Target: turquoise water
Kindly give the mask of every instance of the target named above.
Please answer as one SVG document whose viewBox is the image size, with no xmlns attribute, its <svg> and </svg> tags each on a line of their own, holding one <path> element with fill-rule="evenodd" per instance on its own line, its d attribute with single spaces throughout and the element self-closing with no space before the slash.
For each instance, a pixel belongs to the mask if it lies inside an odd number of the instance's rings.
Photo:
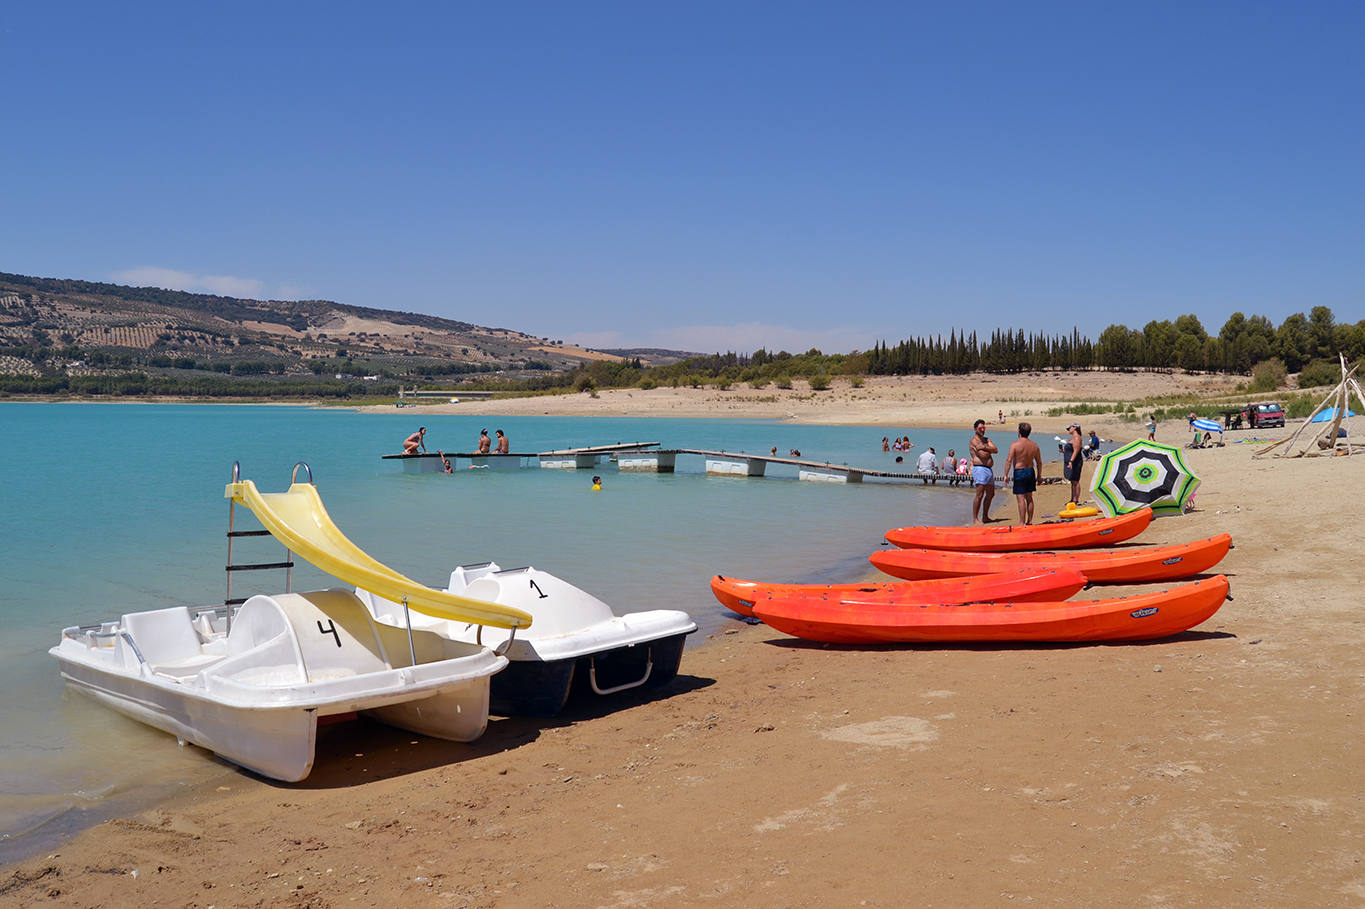
<svg viewBox="0 0 1365 909">
<path fill-rule="evenodd" d="M 701 627 L 695 643 L 728 619 L 707 588 L 711 574 L 805 582 L 849 580 L 862 575 L 886 528 L 911 523 L 966 523 L 971 508 L 968 490 L 903 485 L 797 482 L 794 468 L 770 466 L 766 478 L 705 477 L 701 457 L 679 456 L 677 474 L 618 473 L 609 462 L 592 471 L 537 470 L 407 474 L 378 455 L 399 450 L 403 438 L 425 424 L 429 449 L 470 450 L 482 428 L 505 430 L 516 452 L 631 441 L 759 453 L 799 448 L 806 459 L 899 470 L 880 448 L 882 435 L 909 434 L 917 444 L 908 462 L 928 445 L 964 451 L 969 433 L 899 427 L 813 427 L 760 421 L 379 415 L 293 407 L 82 404 L 0 404 L 0 486 L 4 491 L 0 543 L 0 729 L 0 861 L 37 850 L 88 823 L 225 772 L 211 757 L 65 691 L 55 661 L 47 653 L 64 626 L 115 618 L 125 611 L 220 602 L 224 598 L 227 512 L 223 491 L 235 460 L 263 491 L 286 489 L 294 462 L 306 461 L 333 520 L 362 548 L 404 573 L 440 588 L 457 564 L 494 559 L 506 568 L 534 563 L 601 597 L 621 612 L 672 607 L 690 612 Z M 262 572 L 236 578 L 233 595 L 283 590 L 281 575 Z M 239 541 L 238 561 L 276 561 L 283 552 L 273 540 Z M 294 589 L 330 586 L 326 575 L 304 565 L 295 570 Z M 604 491 L 589 491 L 594 471 L 604 477 Z M 258 526 L 239 508 L 238 529 Z"/>
</svg>

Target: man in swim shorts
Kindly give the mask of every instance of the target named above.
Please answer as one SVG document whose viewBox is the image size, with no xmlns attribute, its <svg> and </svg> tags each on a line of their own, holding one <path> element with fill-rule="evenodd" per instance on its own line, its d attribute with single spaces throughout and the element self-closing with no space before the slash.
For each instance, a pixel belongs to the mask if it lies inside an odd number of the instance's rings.
<svg viewBox="0 0 1365 909">
<path fill-rule="evenodd" d="M 990 523 L 989 510 L 994 495 L 993 454 L 998 452 L 997 446 L 986 437 L 985 430 L 985 420 L 978 419 L 974 424 L 974 434 L 969 443 L 973 483 L 976 488 L 973 504 L 972 517 L 973 523 Z"/>
<path fill-rule="evenodd" d="M 1027 422 L 1021 422 L 1018 429 L 1019 437 L 1011 446 L 1008 452 L 1004 472 L 1004 479 L 1008 482 L 1013 474 L 1013 491 L 1016 497 L 1021 524 L 1029 524 L 1033 523 L 1034 509 L 1033 495 L 1036 488 L 1036 482 L 1042 468 L 1041 452 L 1037 444 L 1030 439 L 1031 425 Z"/>
<path fill-rule="evenodd" d="M 511 451 L 509 447 L 510 442 L 501 429 L 495 430 L 497 438 L 496 449 L 496 453 L 501 454 L 507 454 Z"/>
</svg>

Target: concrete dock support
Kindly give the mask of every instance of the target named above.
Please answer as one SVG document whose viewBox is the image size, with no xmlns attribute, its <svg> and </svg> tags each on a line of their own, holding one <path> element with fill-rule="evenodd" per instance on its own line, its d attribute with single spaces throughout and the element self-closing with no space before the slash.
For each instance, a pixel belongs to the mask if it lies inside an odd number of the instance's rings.
<svg viewBox="0 0 1365 909">
<path fill-rule="evenodd" d="M 661 452 L 643 451 L 630 453 L 621 453 L 617 455 L 617 463 L 619 471 L 634 471 L 668 473 L 675 473 L 676 453 L 672 452 Z"/>
<path fill-rule="evenodd" d="M 846 468 L 831 468 L 827 470 L 815 467 L 803 467 L 798 470 L 798 479 L 804 481 L 844 483 L 861 483 L 864 475 L 859 471 Z"/>
<path fill-rule="evenodd" d="M 510 470 L 519 470 L 522 465 L 522 457 L 515 455 L 490 455 L 471 458 L 469 467 L 477 469 Z"/>
<path fill-rule="evenodd" d="M 548 469 L 591 469 L 598 464 L 600 456 L 595 454 L 578 454 L 576 455 L 540 455 L 539 460 L 540 467 Z"/>
<path fill-rule="evenodd" d="M 708 457 L 705 462 L 705 470 L 708 475 L 729 476 L 744 476 L 761 477 L 765 475 L 766 461 L 759 459 L 729 459 L 723 460 Z"/>
</svg>

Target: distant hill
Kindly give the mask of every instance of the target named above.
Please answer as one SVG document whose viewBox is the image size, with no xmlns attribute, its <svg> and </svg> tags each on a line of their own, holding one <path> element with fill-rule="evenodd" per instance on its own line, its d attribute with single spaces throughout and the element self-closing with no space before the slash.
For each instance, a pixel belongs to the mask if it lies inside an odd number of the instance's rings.
<svg viewBox="0 0 1365 909">
<path fill-rule="evenodd" d="M 105 372 L 202 370 L 233 375 L 305 376 L 344 371 L 408 381 L 461 374 L 498 372 L 529 374 L 566 371 L 591 361 L 627 359 L 636 354 L 596 351 L 510 329 L 489 327 L 417 313 L 361 307 L 322 300 L 266 301 L 143 287 L 0 273 L 0 375 L 87 375 Z M 680 358 L 686 354 L 658 350 L 660 357 Z"/>
<path fill-rule="evenodd" d="M 669 365 L 686 359 L 707 355 L 702 353 L 652 348 L 604 348 L 599 352 L 627 360 L 639 359 L 645 366 L 656 366 Z"/>
</svg>

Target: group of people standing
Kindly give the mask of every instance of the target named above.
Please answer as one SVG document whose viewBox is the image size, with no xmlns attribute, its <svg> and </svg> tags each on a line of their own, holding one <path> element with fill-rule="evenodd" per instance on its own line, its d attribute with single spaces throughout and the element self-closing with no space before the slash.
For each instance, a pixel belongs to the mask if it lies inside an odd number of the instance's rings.
<svg viewBox="0 0 1365 909">
<path fill-rule="evenodd" d="M 1034 515 L 1033 497 L 1042 468 L 1042 456 L 1038 445 L 1030 439 L 1032 427 L 1029 422 L 1020 422 L 1018 429 L 1018 438 L 1009 446 L 1004 467 L 1003 478 L 1008 483 L 1012 481 L 1012 490 L 1016 498 L 1021 524 L 1032 524 Z M 990 523 L 989 510 L 995 492 L 993 467 L 998 448 L 986 435 L 986 421 L 978 419 L 974 424 L 974 433 L 969 444 L 970 462 L 975 493 L 972 514 L 972 524 Z M 1074 422 L 1068 425 L 1069 440 L 1062 445 L 1063 477 L 1071 483 L 1071 502 L 1079 502 L 1082 465 L 1085 449 L 1080 424 Z M 1096 450 L 1099 440 L 1092 431 Z"/>
</svg>

